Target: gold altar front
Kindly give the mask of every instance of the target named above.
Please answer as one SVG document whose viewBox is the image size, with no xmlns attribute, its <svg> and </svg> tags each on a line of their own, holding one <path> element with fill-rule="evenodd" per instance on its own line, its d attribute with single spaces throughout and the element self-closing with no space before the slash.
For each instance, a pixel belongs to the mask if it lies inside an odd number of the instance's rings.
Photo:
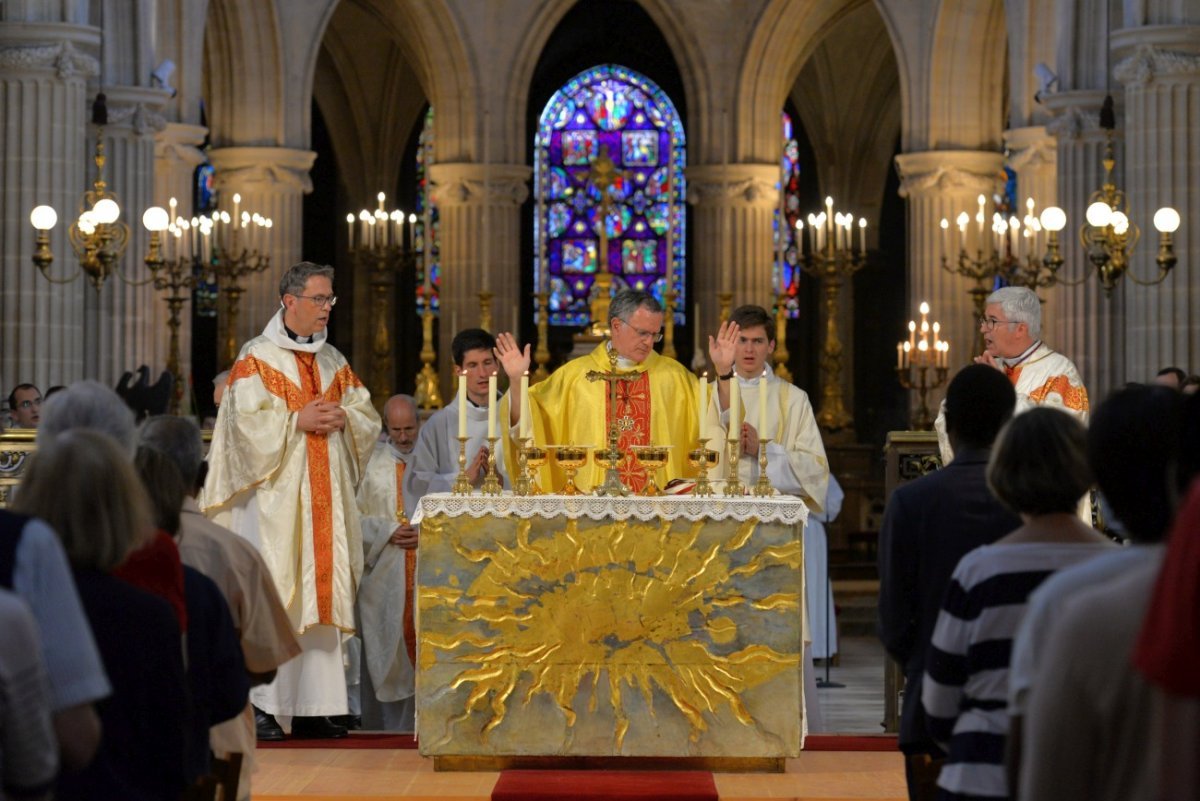
<svg viewBox="0 0 1200 801">
<path fill-rule="evenodd" d="M 556 496 L 483 498 L 436 495 L 423 498 L 419 514 L 417 723 L 421 754 L 439 757 L 694 757 L 760 759 L 798 756 L 803 735 L 803 524 L 808 511 L 798 499 L 601 498 Z"/>
</svg>

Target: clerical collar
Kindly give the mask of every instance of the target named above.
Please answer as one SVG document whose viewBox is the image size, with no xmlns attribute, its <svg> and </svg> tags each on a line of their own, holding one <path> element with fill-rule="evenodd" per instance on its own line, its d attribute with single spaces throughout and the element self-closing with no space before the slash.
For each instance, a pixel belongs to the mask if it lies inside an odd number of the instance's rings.
<svg viewBox="0 0 1200 801">
<path fill-rule="evenodd" d="M 755 386 L 760 379 L 765 379 L 769 382 L 773 376 L 773 369 L 768 365 L 764 365 L 764 369 L 762 373 L 752 376 L 743 376 L 737 373 L 734 367 L 735 374 L 740 384 L 744 386 Z"/>
<path fill-rule="evenodd" d="M 632 370 L 641 366 L 641 364 L 618 354 L 617 353 L 616 363 L 616 367 L 621 370 Z M 606 347 L 609 353 L 612 354 L 612 346 L 611 341 L 606 343 Z"/>
<path fill-rule="evenodd" d="M 284 324 L 284 330 L 289 339 L 299 344 L 310 344 L 313 338 L 311 335 L 307 336 L 302 336 L 297 334 Z"/>
<path fill-rule="evenodd" d="M 1031 356 L 1042 344 L 1042 340 L 1037 340 L 1029 348 L 1016 358 L 1012 359 L 1002 359 L 1004 368 L 1014 368 L 1021 364 Z"/>
</svg>

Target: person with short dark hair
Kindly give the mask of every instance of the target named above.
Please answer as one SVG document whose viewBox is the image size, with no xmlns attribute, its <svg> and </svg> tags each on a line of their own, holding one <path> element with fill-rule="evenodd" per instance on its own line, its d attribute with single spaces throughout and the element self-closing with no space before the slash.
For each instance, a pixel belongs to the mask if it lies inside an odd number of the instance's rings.
<svg viewBox="0 0 1200 801">
<path fill-rule="evenodd" d="M 540 444 L 606 445 L 614 421 L 619 429 L 618 447 L 628 455 L 617 468 L 627 489 L 639 493 L 651 482 L 649 472 L 632 456 L 631 448 L 640 445 L 671 445 L 665 467 L 661 468 L 656 483 L 662 487 L 675 478 L 696 476 L 696 470 L 687 464 L 687 452 L 698 434 L 698 381 L 678 361 L 658 355 L 653 348 L 663 337 L 664 312 L 660 303 L 647 291 L 627 288 L 616 293 L 609 307 L 609 338 L 590 352 L 556 369 L 547 380 L 531 385 L 527 404 L 521 396 L 518 381 L 530 369 L 530 345 L 520 348 L 511 332 L 498 335 L 496 353 L 511 384 L 507 398 L 509 429 L 500 433 L 515 437 L 524 407 L 531 417 L 532 439 Z M 585 493 L 604 481 L 605 468 L 593 460 L 578 472 L 575 482 Z M 563 487 L 565 475 L 558 465 L 550 462 L 541 469 L 540 485 L 548 491 Z M 614 370 L 630 379 L 621 381 L 616 403 L 610 409 L 608 380 L 588 380 L 587 374 L 610 373 Z"/>
<path fill-rule="evenodd" d="M 985 365 L 971 365 L 960 371 L 948 385 L 945 404 L 946 427 L 957 454 L 954 460 L 939 470 L 896 488 L 888 502 L 880 534 L 878 551 L 880 582 L 878 633 L 888 653 L 902 667 L 906 682 L 899 734 L 899 747 L 906 755 L 906 773 L 910 798 L 931 798 L 942 751 L 927 733 L 920 697 L 927 649 L 950 577 L 960 558 L 980 545 L 989 544 L 1020 525 L 1020 518 L 1005 508 L 989 491 L 986 481 L 986 467 L 995 435 L 1012 414 L 1016 400 L 1012 385 L 1003 374 Z"/>
<path fill-rule="evenodd" d="M 1180 389 L 1184 395 L 1196 394 L 1200 389 L 1200 375 L 1192 374 L 1186 377 L 1181 384 Z"/>
<path fill-rule="evenodd" d="M 1154 384 L 1177 390 L 1180 390 L 1188 377 L 1184 370 L 1178 367 L 1170 366 L 1159 370 L 1154 380 Z"/>
<path fill-rule="evenodd" d="M 209 517 L 257 545 L 272 574 L 303 648 L 300 656 L 280 666 L 275 681 L 250 691 L 266 736 L 277 736 L 280 726 L 274 715 L 291 715 L 293 735 L 313 737 L 344 737 L 348 731 L 328 720 L 348 710 L 340 633 L 355 630 L 354 596 L 362 571 L 362 545 L 355 493 L 382 425 L 367 391 L 342 354 L 328 342 L 327 325 L 336 301 L 331 267 L 301 261 L 285 272 L 280 281 L 280 307 L 261 334 L 245 344 L 234 364 L 214 429 L 208 458 L 210 469 L 198 504 Z"/>
<path fill-rule="evenodd" d="M 1001 431 L 987 467 L 987 483 L 998 499 L 1025 522 L 1016 530 L 965 555 L 955 568 L 931 637 L 920 696 L 929 734 L 947 754 L 937 781 L 939 799 L 1007 798 L 1010 794 L 1003 761 L 1009 721 L 1006 710 L 1009 655 L 1028 594 L 1055 571 L 1094 558 L 1114 544 L 1077 518 L 1077 505 L 1093 481 L 1086 455 L 1086 432 L 1081 422 L 1058 409 L 1038 408 L 1016 416 Z"/>
<path fill-rule="evenodd" d="M 36 429 L 40 421 L 43 398 L 42 394 L 34 384 L 28 383 L 22 383 L 13 388 L 8 397 L 10 415 L 14 428 Z"/>
</svg>

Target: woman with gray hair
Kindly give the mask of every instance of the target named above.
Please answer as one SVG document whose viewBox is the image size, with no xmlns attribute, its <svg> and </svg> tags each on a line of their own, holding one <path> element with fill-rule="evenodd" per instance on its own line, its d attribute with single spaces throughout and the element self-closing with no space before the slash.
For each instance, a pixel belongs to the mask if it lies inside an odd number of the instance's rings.
<svg viewBox="0 0 1200 801">
<path fill-rule="evenodd" d="M 1004 761 L 1008 728 L 1007 693 L 1010 650 L 1030 593 L 1055 571 L 1091 558 L 1114 545 L 1081 521 L 1075 513 L 1080 498 L 1093 482 L 1087 459 L 1085 430 L 1081 423 L 1054 409 L 1036 409 L 1012 419 L 999 436 L 988 466 L 987 478 L 992 494 L 1023 519 L 1023 525 L 994 543 L 975 549 L 962 558 L 955 569 L 931 639 L 922 686 L 922 700 L 931 737 L 948 753 L 938 780 L 939 798 L 1009 797 Z"/>
<path fill-rule="evenodd" d="M 39 444 L 14 505 L 16 511 L 42 518 L 56 531 L 71 562 L 75 583 L 114 693 L 98 705 L 103 732 L 100 748 L 93 762 L 80 772 L 61 775 L 54 795 L 60 799 L 114 798 L 177 801 L 183 788 L 184 721 L 187 708 L 179 624 L 167 602 L 110 575 L 126 558 L 154 535 L 153 519 L 146 493 L 126 451 L 111 436 L 83 429 L 63 432 Z"/>
</svg>

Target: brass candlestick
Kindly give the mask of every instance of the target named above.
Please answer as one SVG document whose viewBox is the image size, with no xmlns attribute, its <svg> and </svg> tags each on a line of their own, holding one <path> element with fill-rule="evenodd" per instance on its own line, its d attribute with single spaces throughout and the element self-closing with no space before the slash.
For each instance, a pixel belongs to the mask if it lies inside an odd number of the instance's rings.
<svg viewBox="0 0 1200 801">
<path fill-rule="evenodd" d="M 433 366 L 436 356 L 433 346 L 433 324 L 435 316 L 430 304 L 427 300 L 422 316 L 422 324 L 423 342 L 419 357 L 423 365 L 417 376 L 414 395 L 417 406 L 422 409 L 440 409 L 443 405 L 439 387 L 438 375 Z"/>
<path fill-rule="evenodd" d="M 467 461 L 466 452 L 466 444 L 469 438 L 465 436 L 457 437 L 459 444 L 459 454 L 458 458 L 459 472 L 452 487 L 452 493 L 455 495 L 471 495 L 472 487 L 466 472 L 466 465 Z"/>
<path fill-rule="evenodd" d="M 744 486 L 740 480 L 739 471 L 741 454 L 740 437 L 731 437 L 727 441 L 729 455 L 727 464 L 730 476 L 726 481 L 723 494 L 728 497 L 740 496 L 744 495 Z"/>
<path fill-rule="evenodd" d="M 155 289 L 166 292 L 165 300 L 168 305 L 169 344 L 167 369 L 172 377 L 172 389 L 168 409 L 168 414 L 177 415 L 181 413 L 187 380 L 181 371 L 179 333 L 183 305 L 191 296 L 190 290 L 195 286 L 196 279 L 193 271 L 194 259 L 187 257 L 163 260 L 158 240 L 159 232 L 151 231 L 150 252 L 145 261 L 152 274 Z"/>
<path fill-rule="evenodd" d="M 948 373 L 948 367 L 911 363 L 907 366 L 896 368 L 898 378 L 904 389 L 916 389 L 918 393 L 919 407 L 909 420 L 913 430 L 932 430 L 933 420 L 927 401 L 928 391 L 939 388 L 945 381 Z M 933 375 L 929 376 L 932 369 Z"/>
<path fill-rule="evenodd" d="M 499 440 L 499 437 L 493 436 L 488 436 L 487 439 L 489 445 L 487 473 L 481 487 L 481 492 L 485 495 L 489 495 L 493 496 L 500 495 L 502 490 L 502 484 L 499 478 L 496 466 L 496 444 Z"/>
<path fill-rule="evenodd" d="M 698 476 L 693 495 L 707 497 L 715 495 L 708 477 L 708 473 L 718 462 L 718 452 L 707 448 L 708 438 L 702 438 L 697 441 L 697 448 L 688 452 L 688 460 L 690 465 L 698 470 Z"/>
<path fill-rule="evenodd" d="M 532 376 L 530 383 L 533 384 L 548 378 L 549 374 L 547 367 L 551 358 L 549 347 L 549 291 L 537 292 L 538 306 L 537 331 L 538 341 L 534 356 L 537 367 Z"/>
<path fill-rule="evenodd" d="M 782 293 L 777 297 L 776 304 L 775 327 L 775 350 L 773 356 L 773 372 L 780 380 L 791 383 L 792 375 L 786 365 L 790 357 L 786 344 L 787 324 L 787 295 Z"/>
<path fill-rule="evenodd" d="M 753 494 L 757 497 L 768 497 L 774 495 L 775 491 L 769 480 L 767 473 L 768 460 L 767 459 L 767 444 L 772 441 L 769 439 L 760 439 L 758 459 L 759 467 L 759 475 L 757 480 L 753 489 Z"/>
</svg>

